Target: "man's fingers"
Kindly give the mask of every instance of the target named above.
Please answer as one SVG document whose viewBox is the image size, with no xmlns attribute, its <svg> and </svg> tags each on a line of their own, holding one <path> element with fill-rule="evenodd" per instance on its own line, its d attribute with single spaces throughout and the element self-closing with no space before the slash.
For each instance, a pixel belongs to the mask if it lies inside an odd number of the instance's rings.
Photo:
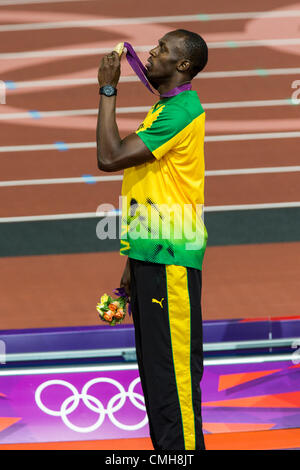
<svg viewBox="0 0 300 470">
<path fill-rule="evenodd" d="M 104 56 L 102 58 L 100 66 L 98 70 L 98 80 L 100 85 L 105 82 L 114 84 L 115 87 L 118 82 L 120 74 L 120 59 L 117 52 L 113 51 L 111 53 Z"/>
<path fill-rule="evenodd" d="M 108 56 L 110 60 L 111 59 L 114 62 L 119 62 L 119 56 L 117 52 L 116 51 L 112 51 Z"/>
<path fill-rule="evenodd" d="M 120 62 L 118 53 L 115 51 L 114 51 L 109 54 L 104 56 L 102 59 L 102 65 L 106 67 L 109 66 L 116 65 L 120 64 L 118 63 Z"/>
</svg>

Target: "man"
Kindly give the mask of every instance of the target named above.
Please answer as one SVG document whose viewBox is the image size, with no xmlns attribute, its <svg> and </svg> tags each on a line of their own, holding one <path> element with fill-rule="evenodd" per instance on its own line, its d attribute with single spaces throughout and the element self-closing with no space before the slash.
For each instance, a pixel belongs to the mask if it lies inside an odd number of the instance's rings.
<svg viewBox="0 0 300 470">
<path fill-rule="evenodd" d="M 193 77 L 204 68 L 207 62 L 207 44 L 198 34 L 180 29 L 167 33 L 151 51 L 146 67 L 148 80 L 160 95 L 160 100 L 153 106 L 137 131 L 122 140 L 119 135 L 115 117 L 116 96 L 101 95 L 97 127 L 97 153 L 99 169 L 109 172 L 125 169 L 122 190 L 123 195 L 121 246 L 120 253 L 128 256 L 121 284 L 130 296 L 135 332 L 135 340 L 139 370 L 149 422 L 150 435 L 155 450 L 185 450 L 205 449 L 202 427 L 200 382 L 203 370 L 201 295 L 203 258 L 206 246 L 207 234 L 203 221 L 204 189 L 204 130 L 205 114 L 196 92 L 188 88 Z M 107 84 L 116 88 L 120 74 L 120 58 L 115 52 L 103 58 L 99 68 L 98 79 L 101 93 L 105 93 Z"/>
</svg>

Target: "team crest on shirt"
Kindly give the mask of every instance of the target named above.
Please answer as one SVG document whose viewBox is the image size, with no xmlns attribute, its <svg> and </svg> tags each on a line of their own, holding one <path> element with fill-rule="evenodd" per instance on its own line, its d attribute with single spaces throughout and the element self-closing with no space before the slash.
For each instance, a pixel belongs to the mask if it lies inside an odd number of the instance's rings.
<svg viewBox="0 0 300 470">
<path fill-rule="evenodd" d="M 161 112 L 165 106 L 166 105 L 162 105 L 157 108 L 156 108 L 154 112 L 153 111 L 155 106 L 152 107 L 149 111 L 146 117 L 143 122 L 138 128 L 136 132 L 139 132 L 144 131 L 149 128 L 158 117 Z"/>
</svg>

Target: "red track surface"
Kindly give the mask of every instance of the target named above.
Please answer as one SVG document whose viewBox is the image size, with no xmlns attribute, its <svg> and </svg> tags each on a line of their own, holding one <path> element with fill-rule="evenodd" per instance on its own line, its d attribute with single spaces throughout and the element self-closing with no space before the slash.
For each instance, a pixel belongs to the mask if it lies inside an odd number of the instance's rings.
<svg viewBox="0 0 300 470">
<path fill-rule="evenodd" d="M 102 293 L 112 291 L 116 285 L 116 280 L 120 279 L 125 261 L 118 253 L 90 253 L 92 254 L 54 255 L 0 259 L 0 270 L 2 278 L 2 294 L 0 300 L 0 311 L 4 312 L 1 322 L 7 328 L 18 328 L 51 326 L 92 325 L 96 324 L 95 305 Z M 300 243 L 275 243 L 269 244 L 232 246 L 224 247 L 210 247 L 205 255 L 205 275 L 203 279 L 203 319 L 277 317 L 295 315 L 299 310 L 299 284 L 298 267 L 295 261 L 300 255 Z"/>
<path fill-rule="evenodd" d="M 0 281 L 4 291 L 0 300 L 1 328 L 19 328 L 45 326 L 88 325 L 97 323 L 94 306 L 100 294 L 117 286 L 125 260 L 117 254 L 98 253 L 73 255 L 56 255 L 0 259 Z M 203 319 L 299 315 L 299 275 L 300 243 L 208 247 L 203 270 Z M 209 42 L 269 39 L 299 38 L 299 18 L 211 21 L 93 27 L 7 32 L 1 32 L 0 53 L 104 47 L 113 47 L 118 42 L 127 40 L 135 46 L 153 44 L 167 31 L 180 27 L 197 31 Z M 178 2 L 170 4 L 153 1 L 148 6 L 136 1 L 127 3 L 118 0 L 113 3 L 95 1 L 22 5 L 1 7 L 1 24 L 9 24 L 106 18 L 143 17 L 147 16 L 280 10 L 300 10 L 300 2 L 288 5 L 282 0 L 242 2 L 234 1 L 229 4 L 219 1 L 205 5 L 205 11 L 199 12 L 199 3 L 194 0 L 183 7 Z M 117 208 L 121 182 L 91 184 L 67 184 L 0 188 L 0 217 L 9 217 L 95 211 L 99 204 L 112 202 Z M 205 194 L 206 206 L 300 201 L 299 172 L 227 176 L 207 176 Z M 84 174 L 103 175 L 97 171 L 95 149 L 61 151 L 55 150 L 0 153 L 0 167 L 1 181 L 26 179 L 80 177 Z M 206 170 L 299 165 L 299 138 L 290 139 L 207 142 L 205 150 Z M 58 141 L 69 143 L 95 141 L 96 115 L 31 119 L 0 120 L 1 146 L 52 144 Z M 286 105 L 247 108 L 206 110 L 206 135 L 293 131 L 300 130 L 299 106 Z M 286 99 L 292 96 L 291 84 L 299 74 L 234 78 L 198 79 L 192 83 L 203 103 Z M 6 105 L 0 105 L 0 113 L 16 113 L 31 110 L 45 111 L 95 109 L 99 106 L 97 84 L 86 85 L 18 88 L 7 92 Z M 71 78 L 96 78 L 100 58 L 96 55 L 0 59 L 0 79 L 14 82 Z M 299 44 L 267 47 L 230 47 L 210 50 L 209 63 L 205 72 L 299 67 Z M 117 106 L 151 106 L 155 100 L 140 83 L 120 83 Z M 146 113 L 117 115 L 122 137 L 134 131 Z M 131 72 L 124 59 L 121 73 L 127 76 Z M 143 61 L 149 53 L 141 53 Z"/>
</svg>

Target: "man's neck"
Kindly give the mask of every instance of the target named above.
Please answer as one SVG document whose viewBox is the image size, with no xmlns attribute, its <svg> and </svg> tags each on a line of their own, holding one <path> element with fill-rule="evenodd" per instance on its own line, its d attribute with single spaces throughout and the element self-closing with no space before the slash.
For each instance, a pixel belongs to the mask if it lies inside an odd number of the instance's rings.
<svg viewBox="0 0 300 470">
<path fill-rule="evenodd" d="M 176 80 L 171 80 L 167 82 L 160 84 L 157 88 L 157 89 L 161 96 L 162 95 L 167 93 L 173 89 L 180 86 L 181 85 L 186 84 L 191 82 L 188 80 L 184 80 L 180 81 Z"/>
</svg>

